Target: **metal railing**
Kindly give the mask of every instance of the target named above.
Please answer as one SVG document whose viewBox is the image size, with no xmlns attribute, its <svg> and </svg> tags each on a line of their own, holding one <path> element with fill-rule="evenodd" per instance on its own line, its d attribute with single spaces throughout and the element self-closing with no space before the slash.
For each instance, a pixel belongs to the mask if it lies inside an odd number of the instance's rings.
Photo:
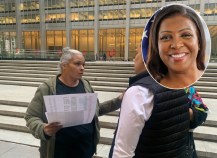
<svg viewBox="0 0 217 158">
<path fill-rule="evenodd" d="M 49 50 L 42 52 L 43 51 L 33 50 L 29 50 L 19 49 L 21 50 L 15 49 L 17 50 L 0 50 L 0 60 L 51 60 L 58 61 L 60 58 L 62 54 L 62 52 L 61 51 L 53 50 L 54 51 Z M 92 53 L 94 52 L 86 52 L 84 56 L 86 61 L 96 61 L 94 60 L 101 61 L 105 61 L 105 58 L 104 60 L 103 56 L 96 56 Z M 119 57 L 113 56 L 111 57 L 106 57 L 106 62 L 107 61 L 126 61 L 124 57 Z M 217 62 L 217 53 L 216 51 L 212 51 L 210 59 L 210 62 Z M 129 58 L 128 61 L 133 61 L 133 58 Z"/>
<path fill-rule="evenodd" d="M 3 60 L 54 60 L 58 61 L 60 58 L 62 54 L 62 52 L 61 51 L 53 50 L 52 51 L 50 50 L 42 51 L 44 52 L 37 50 L 31 50 L 17 49 L 15 50 L 0 50 L 0 59 Z M 84 56 L 86 61 L 96 61 L 94 60 L 101 61 L 105 61 L 105 59 L 101 56 L 97 55 L 96 58 L 93 52 L 85 52 Z M 112 57 L 108 57 L 107 56 L 106 61 L 126 61 L 124 57 L 119 57 L 113 56 Z M 134 59 L 130 58 L 129 57 L 128 61 L 132 61 Z"/>
<path fill-rule="evenodd" d="M 20 49 L 22 50 L 9 50 L 11 51 L 4 50 L 0 50 L 0 59 L 3 60 L 59 60 L 62 54 L 62 53 L 63 52 L 54 50 L 54 51 L 49 50 L 42 52 L 43 51 L 33 50 L 26 50 Z M 85 58 L 86 60 L 91 61 L 95 60 L 95 56 L 94 55 L 90 53 L 86 53 Z"/>
</svg>

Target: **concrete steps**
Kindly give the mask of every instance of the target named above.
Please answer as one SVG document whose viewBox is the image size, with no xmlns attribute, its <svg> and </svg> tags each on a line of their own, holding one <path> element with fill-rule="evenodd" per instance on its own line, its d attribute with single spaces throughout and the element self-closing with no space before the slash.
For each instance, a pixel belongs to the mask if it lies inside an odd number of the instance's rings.
<svg viewBox="0 0 217 158">
<path fill-rule="evenodd" d="M 98 84 L 95 82 L 97 84 L 92 86 L 95 91 L 99 91 L 114 92 L 122 92 L 126 90 L 126 87 L 109 87 L 107 84 L 103 83 L 98 83 Z M 40 82 L 32 82 L 16 81 L 12 81 L 0 80 L 0 84 L 9 85 L 15 85 L 24 86 L 37 87 L 42 83 Z M 92 83 L 92 81 L 89 82 Z M 108 87 L 105 87 L 106 86 Z"/>
<path fill-rule="evenodd" d="M 8 105 L 2 105 L 1 103 L 0 108 L 1 106 L 0 113 L 0 128 L 5 129 L 17 131 L 28 132 L 28 130 L 25 125 L 25 121 L 23 118 L 26 108 L 24 107 L 20 107 Z M 207 140 L 217 142 L 217 130 L 216 126 L 217 120 L 210 120 L 208 116 L 208 118 L 206 124 L 203 124 L 206 126 L 201 126 L 195 129 L 194 132 L 196 136 L 197 139 Z M 113 116 L 106 115 L 99 117 L 100 124 L 102 128 L 104 128 L 105 133 L 112 129 L 111 133 L 112 131 L 113 133 L 116 126 L 117 126 L 118 116 Z"/>
<path fill-rule="evenodd" d="M 105 77 L 103 78 L 99 77 L 101 78 L 88 77 L 84 77 L 84 78 L 89 80 L 92 84 L 97 85 L 95 86 L 99 85 L 106 86 L 104 85 L 109 84 L 113 87 L 117 87 L 115 86 L 122 87 L 126 87 L 128 86 L 127 79 L 113 78 L 105 78 Z M 4 81 L 8 80 L 11 81 L 15 81 L 32 82 L 41 83 L 47 80 L 47 78 L 37 78 L 23 77 L 25 76 L 21 77 L 16 77 L 4 76 L 0 76 L 0 81 Z M 121 82 L 121 81 L 126 81 L 122 83 Z M 119 82 L 121 83 L 118 83 Z"/>
<path fill-rule="evenodd" d="M 217 99 L 217 94 L 216 93 L 208 92 L 201 92 L 199 93 L 202 98 L 210 98 Z"/>
<path fill-rule="evenodd" d="M 0 64 L 0 84 L 13 85 L 32 86 L 37 87 L 44 81 L 49 77 L 57 74 L 57 66 L 58 62 L 56 61 L 12 61 L 2 60 Z M 121 92 L 124 91 L 128 85 L 128 78 L 134 74 L 133 62 L 86 62 L 85 69 L 84 78 L 88 79 L 91 83 L 95 91 Z M 213 98 L 217 99 L 217 64 L 210 63 L 208 67 L 200 80 L 193 85 L 198 88 L 199 93 L 200 92 L 202 97 Z"/>
<path fill-rule="evenodd" d="M 203 81 L 197 82 L 193 85 L 196 86 L 210 87 L 217 87 L 217 80 L 216 82 L 214 81 L 209 81 L 205 80 L 207 81 Z"/>
<path fill-rule="evenodd" d="M 217 79 L 209 76 L 210 77 L 204 77 L 200 78 L 200 81 L 204 81 L 217 82 Z"/>
<path fill-rule="evenodd" d="M 18 73 L 27 72 L 31 72 L 32 70 L 37 71 L 52 71 L 57 72 L 57 68 L 53 68 L 41 67 L 15 67 L 5 66 L 1 66 L 1 71 L 4 72 L 20 72 Z M 108 67 L 111 69 L 109 69 L 106 67 L 99 67 L 94 69 L 86 68 L 86 71 L 90 72 L 99 73 L 111 73 L 126 74 L 130 74 L 134 73 L 134 71 L 129 69 L 123 70 L 116 69 L 114 66 L 114 68 Z M 20 68 L 26 69 L 24 70 L 20 70 Z"/>
<path fill-rule="evenodd" d="M 199 86 L 195 86 L 195 87 L 198 91 L 199 92 L 204 92 L 217 93 L 217 87 L 207 87 Z"/>
<path fill-rule="evenodd" d="M 26 124 L 25 120 L 23 118 L 19 118 L 14 116 L 4 116 L 0 115 L 0 129 L 2 129 L 6 130 L 22 132 L 29 133 L 29 131 L 25 124 Z M 100 143 L 107 144 L 107 145 L 111 145 L 113 137 L 113 134 L 115 129 L 113 128 L 104 128 L 102 124 L 101 125 L 101 134 Z"/>
<path fill-rule="evenodd" d="M 211 73 L 207 72 L 203 74 L 203 77 L 217 77 L 217 73 Z"/>
<path fill-rule="evenodd" d="M 40 72 L 34 72 L 34 74 L 24 73 L 17 73 L 16 71 L 14 72 L 1 72 L 1 76 L 16 77 L 24 77 L 41 78 L 45 78 L 47 79 L 48 77 L 56 75 L 56 72 L 51 73 L 53 74 L 48 74 L 46 73 L 42 75 L 41 74 Z M 84 77 L 100 78 L 104 77 L 105 78 L 111 78 L 120 79 L 127 80 L 128 82 L 128 78 L 132 75 L 128 74 L 114 74 L 111 76 L 110 74 L 104 73 L 93 73 L 85 72 L 84 75 Z M 42 73 L 44 73 L 43 71 Z"/>
<path fill-rule="evenodd" d="M 2 104 L 0 104 L 0 118 L 3 114 L 3 116 L 13 116 L 23 118 L 26 111 L 26 107 L 14 106 Z"/>
<path fill-rule="evenodd" d="M 35 139 L 28 131 L 27 127 L 25 125 L 25 121 L 23 118 L 25 112 L 28 105 L 28 102 L 22 102 L 12 101 L 0 100 L 0 140 L 8 141 L 27 145 L 32 146 L 39 146 L 39 140 Z M 204 157 L 208 158 L 212 158 L 217 157 L 217 151 L 215 150 L 217 147 L 217 116 L 217 112 L 215 111 L 217 107 L 210 105 L 211 113 L 210 115 L 209 113 L 206 123 L 199 127 L 194 130 L 194 136 L 198 154 L 200 158 Z M 100 143 L 98 146 L 98 153 L 95 157 L 107 157 L 109 152 L 113 137 L 114 131 L 117 125 L 118 120 L 119 110 L 116 111 L 108 114 L 109 115 L 100 116 L 99 118 L 101 129 L 101 134 Z M 14 136 L 16 137 L 14 140 Z M 20 139 L 25 138 L 26 139 Z"/>
<path fill-rule="evenodd" d="M 217 147 L 215 142 L 211 142 L 198 140 L 195 140 L 195 144 L 197 148 L 197 152 L 198 158 L 216 158 L 217 156 Z"/>
<path fill-rule="evenodd" d="M 202 140 L 214 142 L 217 142 L 217 128 L 215 127 L 204 126 L 200 126 L 194 130 L 194 138 L 198 140 Z"/>
</svg>

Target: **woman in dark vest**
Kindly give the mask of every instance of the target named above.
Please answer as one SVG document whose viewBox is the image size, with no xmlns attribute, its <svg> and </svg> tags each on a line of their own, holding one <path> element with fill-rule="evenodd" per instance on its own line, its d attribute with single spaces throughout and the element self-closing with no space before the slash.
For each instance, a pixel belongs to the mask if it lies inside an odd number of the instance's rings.
<svg viewBox="0 0 217 158">
<path fill-rule="evenodd" d="M 131 78 L 129 83 L 129 87 L 125 93 L 121 106 L 120 117 L 109 156 L 111 158 L 121 158 L 119 157 L 129 158 L 133 157 L 138 158 L 178 158 L 193 157 L 193 153 L 196 155 L 195 149 L 191 150 L 193 152 L 189 154 L 188 140 L 189 142 L 189 130 L 199 125 L 205 121 L 207 115 L 206 112 L 199 112 L 195 106 L 193 106 L 192 101 L 189 97 L 189 93 L 183 89 L 170 89 L 163 86 L 153 79 L 146 70 L 144 63 L 148 57 L 147 58 L 148 45 L 144 45 L 148 40 L 142 42 L 142 48 L 146 47 L 146 52 L 141 53 L 141 49 L 138 49 L 138 52 L 135 58 L 135 71 L 137 75 Z M 143 37 L 147 37 L 146 33 Z M 194 143 L 192 148 L 195 148 Z"/>
<path fill-rule="evenodd" d="M 122 101 L 119 121 L 113 144 L 110 153 L 110 158 L 116 158 L 125 157 L 130 158 L 134 157 L 139 158 L 152 158 L 167 157 L 171 158 L 173 157 L 182 158 L 185 156 L 185 152 L 189 127 L 189 111 L 188 96 L 184 90 L 174 90 L 168 89 L 158 84 L 147 72 L 142 59 L 142 55 L 140 51 L 135 58 L 135 71 L 137 75 L 131 78 L 130 77 L 129 87 L 125 93 Z"/>
<path fill-rule="evenodd" d="M 133 157 L 138 158 L 156 158 L 160 157 L 177 158 L 197 158 L 192 129 L 193 129 L 202 124 L 206 119 L 208 110 L 193 87 L 187 88 L 184 90 L 172 90 L 163 87 L 153 80 L 147 72 L 143 62 L 141 53 L 137 53 L 135 60 L 135 71 L 137 75 L 131 78 L 130 79 L 129 87 L 124 96 L 120 113 L 120 117 L 111 149 L 109 154 L 109 158 L 117 158 L 122 157 L 129 158 Z M 141 50 L 138 47 L 138 52 Z"/>
</svg>

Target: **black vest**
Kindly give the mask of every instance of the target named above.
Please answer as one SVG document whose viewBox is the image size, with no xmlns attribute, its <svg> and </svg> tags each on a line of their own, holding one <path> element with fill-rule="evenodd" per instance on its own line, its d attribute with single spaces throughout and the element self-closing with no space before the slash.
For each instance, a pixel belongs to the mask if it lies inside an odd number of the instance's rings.
<svg viewBox="0 0 217 158">
<path fill-rule="evenodd" d="M 184 90 L 172 90 L 162 87 L 149 76 L 148 73 L 143 73 L 138 75 L 131 79 L 130 83 L 130 87 L 133 86 L 139 85 L 148 89 L 151 90 L 154 96 L 154 104 L 152 114 L 148 121 L 146 122 L 139 139 L 135 152 L 134 158 L 183 158 L 185 154 L 185 150 L 186 146 L 190 120 L 189 115 L 189 106 L 187 97 L 188 97 Z"/>
</svg>

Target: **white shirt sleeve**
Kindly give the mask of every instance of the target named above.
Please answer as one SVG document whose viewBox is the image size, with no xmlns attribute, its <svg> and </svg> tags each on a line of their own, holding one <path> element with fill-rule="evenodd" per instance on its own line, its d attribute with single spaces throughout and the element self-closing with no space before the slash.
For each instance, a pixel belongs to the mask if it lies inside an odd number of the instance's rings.
<svg viewBox="0 0 217 158">
<path fill-rule="evenodd" d="M 116 136 L 114 149 L 113 152 L 113 158 L 132 158 L 135 154 L 135 150 L 139 140 L 139 138 L 146 121 L 148 120 L 151 115 L 153 107 L 153 94 L 146 88 L 139 86 L 133 86 L 128 89 L 125 93 L 123 99 L 121 107 L 120 115 L 118 128 Z"/>
</svg>

